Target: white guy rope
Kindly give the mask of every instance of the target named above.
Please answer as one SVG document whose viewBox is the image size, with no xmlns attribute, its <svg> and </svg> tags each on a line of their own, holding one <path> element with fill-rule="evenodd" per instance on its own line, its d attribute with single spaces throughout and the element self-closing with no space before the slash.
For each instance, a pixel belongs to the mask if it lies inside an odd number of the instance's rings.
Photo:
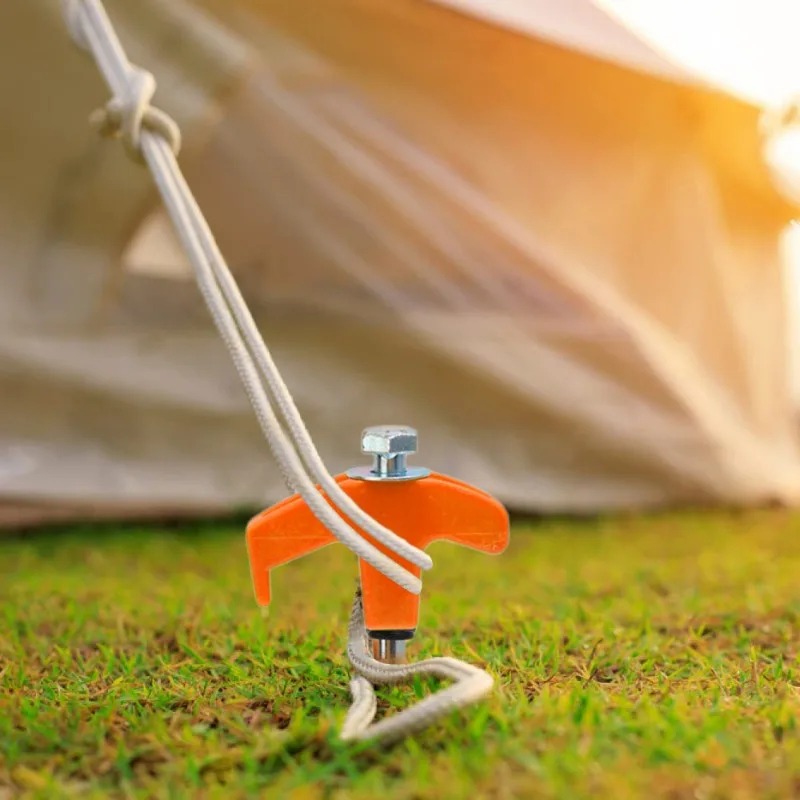
<svg viewBox="0 0 800 800">
<path fill-rule="evenodd" d="M 477 702 L 490 693 L 493 687 L 493 678 L 485 671 L 457 659 L 446 657 L 431 658 L 411 664 L 393 665 L 378 662 L 369 654 L 360 589 L 356 594 L 348 628 L 348 657 L 357 675 L 350 683 L 353 702 L 345 720 L 341 734 L 343 740 L 355 740 L 377 738 L 386 743 L 391 743 L 421 730 L 456 709 Z M 414 679 L 415 675 L 426 675 L 454 681 L 452 685 L 430 696 L 400 713 L 372 725 L 377 708 L 373 684 L 396 684 Z"/>
<path fill-rule="evenodd" d="M 167 114 L 151 105 L 157 83 L 152 75 L 130 63 L 99 0 L 64 0 L 65 20 L 75 44 L 92 55 L 113 96 L 109 103 L 90 118 L 103 135 L 120 137 L 130 158 L 149 168 L 181 242 L 194 269 L 196 280 L 217 328 L 228 349 L 266 439 L 290 490 L 298 493 L 317 519 L 342 543 L 393 582 L 416 595 L 421 591 L 421 580 L 372 545 L 336 513 L 331 503 L 357 525 L 395 554 L 424 570 L 433 566 L 429 556 L 371 518 L 346 495 L 326 469 L 301 418 L 288 389 L 263 340 L 177 162 L 181 139 L 179 127 Z M 357 594 L 351 618 L 348 657 L 359 676 L 352 681 L 353 704 L 345 723 L 342 738 L 395 740 L 416 731 L 458 707 L 477 701 L 491 690 L 493 680 L 487 673 L 451 658 L 432 659 L 415 664 L 398 666 L 379 663 L 368 654 L 360 593 Z M 376 704 L 372 684 L 397 683 L 420 673 L 455 679 L 455 684 L 391 718 L 372 725 Z M 276 415 L 272 402 L 276 405 L 287 431 Z"/>
</svg>

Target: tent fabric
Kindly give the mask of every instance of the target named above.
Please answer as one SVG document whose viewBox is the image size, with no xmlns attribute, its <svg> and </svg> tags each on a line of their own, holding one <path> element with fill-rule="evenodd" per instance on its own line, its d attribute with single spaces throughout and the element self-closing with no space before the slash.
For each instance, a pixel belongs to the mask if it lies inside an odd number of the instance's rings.
<svg viewBox="0 0 800 800">
<path fill-rule="evenodd" d="M 108 8 L 135 60 L 160 78 L 159 105 L 177 117 L 190 141 L 181 163 L 328 466 L 334 472 L 359 462 L 358 433 L 366 425 L 395 420 L 420 429 L 422 463 L 480 486 L 518 510 L 588 512 L 685 504 L 797 502 L 800 474 L 788 364 L 788 324 L 779 238 L 793 211 L 773 188 L 759 151 L 756 108 L 578 52 L 578 25 L 563 47 L 418 0 L 329 0 L 317 3 L 313 21 L 291 0 L 118 3 Z M 20 157 L 3 183 L 0 370 L 0 497 L 18 510 L 72 508 L 78 513 L 207 513 L 276 501 L 286 491 L 143 170 L 126 162 L 118 144 L 93 140 L 85 115 L 105 97 L 87 62 L 74 52 L 51 12 L 28 4 L 8 23 L 50 42 L 56 67 L 25 92 L 31 106 L 12 131 Z M 124 202 L 108 203 L 112 188 L 125 186 Z M 56 105 L 66 134 L 51 130 Z"/>
<path fill-rule="evenodd" d="M 678 66 L 641 39 L 609 13 L 609 9 L 601 7 L 590 0 L 492 0 L 432 0 L 435 4 L 529 37 L 548 42 L 625 67 L 664 79 L 688 83 L 705 84 L 699 76 Z"/>
</svg>

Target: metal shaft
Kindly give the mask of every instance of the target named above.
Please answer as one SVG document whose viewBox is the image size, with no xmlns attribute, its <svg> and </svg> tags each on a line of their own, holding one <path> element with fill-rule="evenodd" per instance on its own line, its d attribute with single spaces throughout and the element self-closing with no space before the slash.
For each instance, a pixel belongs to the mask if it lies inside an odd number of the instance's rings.
<svg viewBox="0 0 800 800">
<path fill-rule="evenodd" d="M 399 664 L 406 663 L 406 640 L 370 638 L 371 649 L 373 658 L 383 663 L 394 664 Z"/>
<path fill-rule="evenodd" d="M 405 452 L 393 455 L 375 454 L 373 458 L 373 472 L 382 477 L 397 477 L 406 475 L 407 471 L 406 456 Z"/>
</svg>

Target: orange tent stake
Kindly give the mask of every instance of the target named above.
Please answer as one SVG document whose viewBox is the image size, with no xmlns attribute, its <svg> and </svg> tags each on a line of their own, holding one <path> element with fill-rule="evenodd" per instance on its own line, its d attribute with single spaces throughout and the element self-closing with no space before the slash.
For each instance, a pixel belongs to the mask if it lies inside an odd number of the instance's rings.
<svg viewBox="0 0 800 800">
<path fill-rule="evenodd" d="M 423 469 L 405 467 L 405 456 L 416 451 L 416 431 L 396 426 L 366 429 L 362 437 L 362 451 L 375 455 L 373 468 L 357 468 L 335 478 L 343 490 L 370 516 L 418 548 L 425 549 L 432 541 L 445 540 L 487 553 L 498 554 L 505 550 L 509 539 L 509 518 L 503 505 L 486 493 L 458 480 Z M 252 576 L 257 602 L 264 607 L 271 601 L 270 570 L 333 543 L 337 540 L 316 518 L 302 499 L 295 495 L 269 508 L 250 521 L 246 534 Z M 374 644 L 373 653 L 382 660 L 399 660 L 385 652 L 399 653 L 405 649 L 400 643 L 412 637 L 418 624 L 419 597 L 402 588 L 360 559 L 360 574 L 366 627 Z M 359 529 L 365 539 L 419 577 L 420 569 L 394 554 Z"/>
</svg>

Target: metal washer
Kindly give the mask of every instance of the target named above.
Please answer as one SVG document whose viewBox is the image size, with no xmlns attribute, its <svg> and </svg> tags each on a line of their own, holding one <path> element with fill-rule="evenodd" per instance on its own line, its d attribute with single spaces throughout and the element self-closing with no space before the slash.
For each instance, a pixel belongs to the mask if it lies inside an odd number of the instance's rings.
<svg viewBox="0 0 800 800">
<path fill-rule="evenodd" d="M 431 470 L 424 467 L 406 467 L 403 473 L 394 475 L 388 474 L 380 474 L 374 471 L 372 467 L 368 466 L 354 467 L 346 471 L 346 475 L 350 478 L 360 480 L 378 482 L 404 482 L 416 480 L 427 477 L 431 474 Z"/>
</svg>

